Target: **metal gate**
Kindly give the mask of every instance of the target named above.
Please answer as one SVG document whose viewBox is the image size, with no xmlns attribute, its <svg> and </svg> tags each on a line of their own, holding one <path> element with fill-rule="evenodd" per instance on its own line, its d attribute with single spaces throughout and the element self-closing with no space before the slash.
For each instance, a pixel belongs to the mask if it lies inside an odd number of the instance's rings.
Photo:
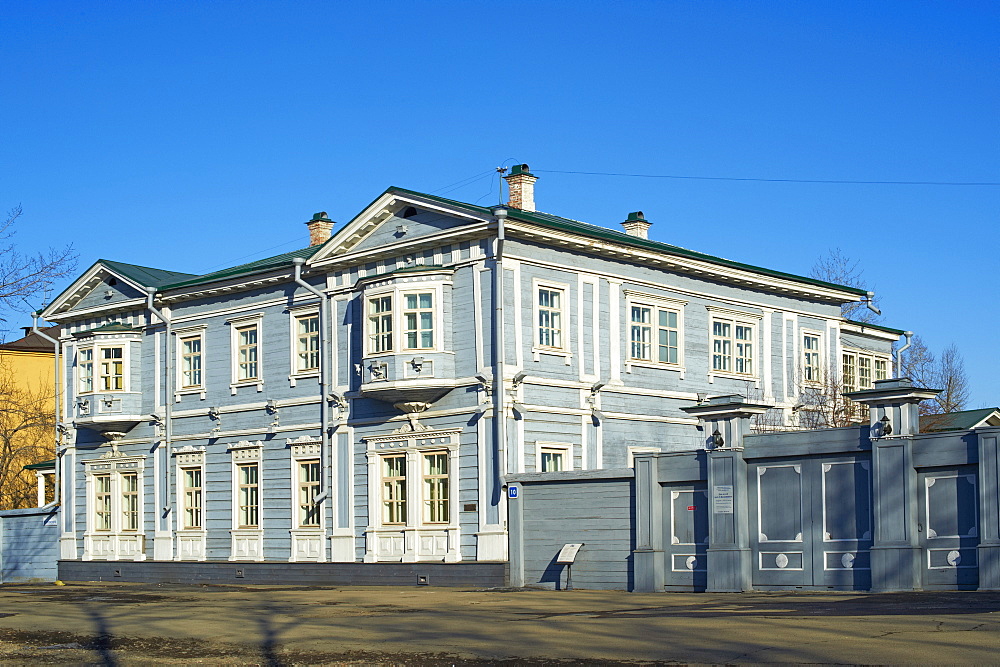
<svg viewBox="0 0 1000 667">
<path fill-rule="evenodd" d="M 705 483 L 664 484 L 663 497 L 667 502 L 663 516 L 663 526 L 665 565 L 665 589 L 670 590 L 705 591 L 707 584 L 707 552 L 709 533 L 709 518 L 708 495 Z"/>
<path fill-rule="evenodd" d="M 753 587 L 779 589 L 794 588 L 869 589 L 871 580 L 869 558 L 872 535 L 872 512 L 870 463 L 867 457 L 811 458 L 802 457 L 791 460 L 767 460 L 748 466 L 751 505 L 750 511 Z"/>
<path fill-rule="evenodd" d="M 918 532 L 922 554 L 923 588 L 928 589 L 976 589 L 979 582 L 978 555 L 979 534 L 977 476 L 975 465 L 918 471 Z"/>
</svg>

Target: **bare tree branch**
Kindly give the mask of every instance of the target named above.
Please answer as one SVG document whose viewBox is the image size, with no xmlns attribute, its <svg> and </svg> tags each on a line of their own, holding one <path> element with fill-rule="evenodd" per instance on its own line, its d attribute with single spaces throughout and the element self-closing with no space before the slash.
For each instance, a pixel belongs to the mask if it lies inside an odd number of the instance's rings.
<svg viewBox="0 0 1000 667">
<path fill-rule="evenodd" d="M 10 210 L 5 218 L 0 224 L 0 321 L 6 321 L 6 311 L 16 311 L 23 312 L 26 308 L 24 300 L 45 291 L 56 281 L 71 274 L 76 268 L 76 254 L 71 245 L 61 249 L 51 248 L 44 252 L 26 253 L 19 251 L 14 241 L 16 223 L 23 213 L 23 208 L 19 205 Z"/>
<path fill-rule="evenodd" d="M 811 269 L 810 276 L 817 279 L 836 284 L 870 291 L 874 291 L 873 287 L 869 286 L 863 276 L 864 272 L 859 260 L 854 260 L 844 254 L 840 248 L 833 248 L 825 255 L 820 257 Z M 862 302 L 848 302 L 841 305 L 842 314 L 845 318 L 866 323 L 874 324 L 880 321 L 881 317 L 871 310 Z M 877 307 L 877 299 L 872 299 L 872 305 Z"/>
</svg>

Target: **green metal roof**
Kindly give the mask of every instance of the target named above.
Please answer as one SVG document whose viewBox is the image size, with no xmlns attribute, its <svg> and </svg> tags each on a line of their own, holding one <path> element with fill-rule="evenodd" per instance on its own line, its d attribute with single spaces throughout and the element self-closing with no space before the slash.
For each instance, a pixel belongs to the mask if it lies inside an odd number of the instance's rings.
<svg viewBox="0 0 1000 667">
<path fill-rule="evenodd" d="M 293 258 L 299 258 L 308 259 L 323 246 L 316 245 L 245 264 L 198 276 L 191 277 L 187 280 L 179 281 L 163 285 L 163 289 L 172 289 L 192 286 L 235 277 L 268 271 L 277 268 L 289 266 Z"/>
<path fill-rule="evenodd" d="M 192 274 L 145 267 L 108 260 L 100 259 L 97 263 L 103 264 L 114 271 L 131 279 L 144 286 L 158 288 L 166 284 L 196 277 Z"/>
<path fill-rule="evenodd" d="M 906 331 L 871 323 L 867 323 L 853 320 L 847 320 L 847 322 L 858 326 L 871 328 L 902 336 Z"/>
<path fill-rule="evenodd" d="M 960 411 L 942 414 L 924 415 L 920 417 L 920 432 L 935 432 L 961 430 L 969 430 L 994 413 L 1000 414 L 1000 408 L 992 407 L 972 410 Z"/>
<path fill-rule="evenodd" d="M 535 224 L 552 229 L 574 233 L 619 243 L 657 252 L 688 258 L 816 286 L 835 289 L 863 296 L 867 294 L 867 290 L 837 284 L 738 262 L 690 250 L 669 244 L 630 235 L 619 231 L 545 213 L 524 211 L 516 208 L 508 207 L 508 219 L 518 220 Z M 408 194 L 428 199 L 480 214 L 491 215 L 492 209 L 394 186 L 387 189 L 380 197 L 388 193 Z M 346 224 L 339 232 L 346 228 Z M 336 233 L 331 240 L 337 237 Z"/>
<path fill-rule="evenodd" d="M 136 333 L 142 331 L 140 329 L 116 322 L 111 322 L 88 330 L 77 332 L 72 335 L 79 337 L 99 333 Z"/>
<path fill-rule="evenodd" d="M 36 463 L 23 466 L 22 470 L 39 470 L 54 469 L 56 462 L 54 458 L 50 460 L 44 461 Z"/>
</svg>

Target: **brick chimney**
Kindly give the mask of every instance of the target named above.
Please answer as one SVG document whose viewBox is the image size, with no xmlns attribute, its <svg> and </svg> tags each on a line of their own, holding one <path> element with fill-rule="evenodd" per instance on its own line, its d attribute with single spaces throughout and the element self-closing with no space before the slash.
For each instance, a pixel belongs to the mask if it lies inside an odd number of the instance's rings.
<svg viewBox="0 0 1000 667">
<path fill-rule="evenodd" d="M 535 212 L 534 191 L 534 184 L 538 177 L 529 173 L 529 168 L 527 164 L 521 164 L 512 166 L 510 174 L 504 177 L 508 184 L 509 194 L 508 206 L 525 211 Z"/>
<path fill-rule="evenodd" d="M 332 220 L 328 218 L 326 212 L 317 212 L 310 221 L 305 222 L 309 230 L 310 242 L 310 247 L 320 245 L 326 242 L 331 237 L 331 230 L 334 224 Z"/>
<path fill-rule="evenodd" d="M 648 239 L 648 233 L 651 223 L 645 220 L 643 212 L 638 211 L 636 212 L 630 212 L 627 217 L 626 221 L 621 223 L 625 230 L 626 234 L 645 239 Z"/>
</svg>

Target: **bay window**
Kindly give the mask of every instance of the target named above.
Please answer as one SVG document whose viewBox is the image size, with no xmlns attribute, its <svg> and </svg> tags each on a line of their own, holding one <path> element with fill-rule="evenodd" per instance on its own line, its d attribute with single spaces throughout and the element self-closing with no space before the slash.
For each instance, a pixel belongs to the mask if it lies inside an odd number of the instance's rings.
<svg viewBox="0 0 1000 667">
<path fill-rule="evenodd" d="M 93 358 L 94 352 L 93 348 L 81 348 L 78 353 L 78 369 L 79 393 L 89 393 L 93 391 L 93 379 L 94 367 Z"/>
<path fill-rule="evenodd" d="M 420 293 L 408 293 L 404 295 L 404 309 L 403 313 L 405 340 L 405 349 L 429 349 L 434 347 L 434 321 L 433 292 L 422 292 Z"/>
<path fill-rule="evenodd" d="M 99 347 L 99 391 L 124 391 L 124 351 L 122 347 Z"/>
<path fill-rule="evenodd" d="M 889 360 L 887 355 L 865 351 L 848 349 L 843 352 L 842 359 L 842 389 L 844 393 L 874 388 L 874 381 L 888 379 Z"/>
<path fill-rule="evenodd" d="M 376 353 L 389 352 L 393 350 L 392 330 L 392 303 L 393 299 L 391 295 L 372 297 L 368 301 L 368 327 L 369 353 Z"/>
</svg>

